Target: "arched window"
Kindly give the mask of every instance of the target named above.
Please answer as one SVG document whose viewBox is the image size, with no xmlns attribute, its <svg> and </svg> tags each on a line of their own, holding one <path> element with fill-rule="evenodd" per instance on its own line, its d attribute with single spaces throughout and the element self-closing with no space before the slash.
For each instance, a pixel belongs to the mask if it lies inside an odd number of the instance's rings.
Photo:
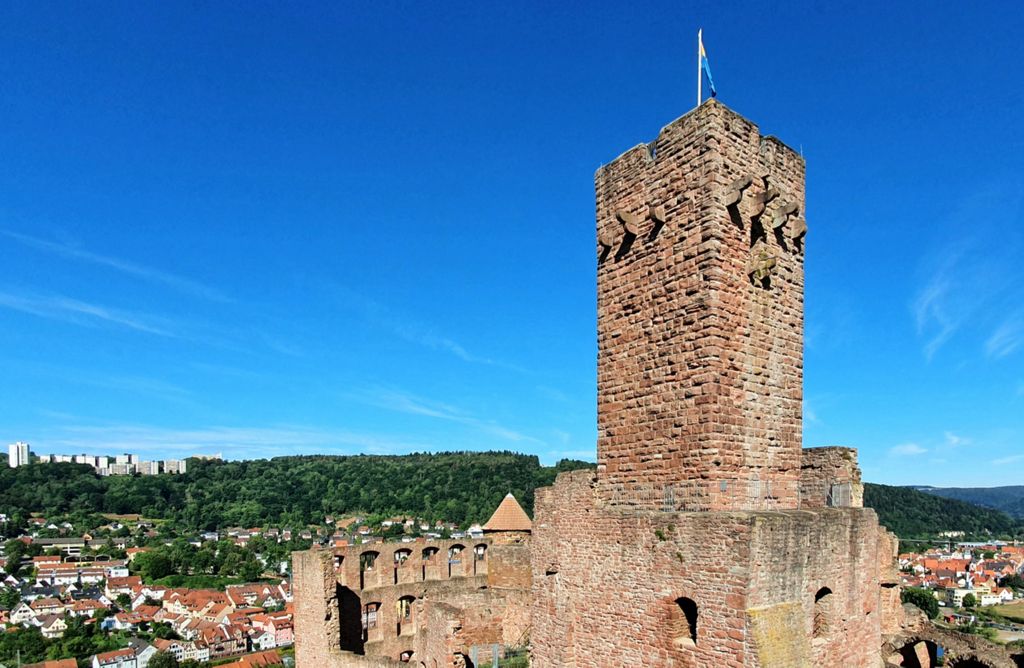
<svg viewBox="0 0 1024 668">
<path fill-rule="evenodd" d="M 363 571 L 369 571 L 374 570 L 379 553 L 371 551 L 369 552 L 365 552 L 360 555 L 360 569 Z"/>
<path fill-rule="evenodd" d="M 394 563 L 397 565 L 401 565 L 410 558 L 412 554 L 411 550 L 407 549 L 399 549 L 394 554 Z"/>
<path fill-rule="evenodd" d="M 412 650 L 407 650 L 402 652 L 399 656 L 399 661 L 405 663 L 409 663 L 411 660 L 414 654 Z"/>
<path fill-rule="evenodd" d="M 812 637 L 815 639 L 823 639 L 828 635 L 829 631 L 833 593 L 828 587 L 822 587 L 815 595 L 814 601 L 813 622 L 813 628 Z"/>
<path fill-rule="evenodd" d="M 463 545 L 456 544 L 451 546 L 448 551 L 448 555 L 449 559 L 448 564 L 448 577 L 452 577 L 453 573 L 459 575 L 463 574 L 461 567 L 462 552 L 466 549 Z"/>
<path fill-rule="evenodd" d="M 487 544 L 481 544 L 474 547 L 474 553 L 476 561 L 482 561 L 486 559 Z"/>
<path fill-rule="evenodd" d="M 675 599 L 670 619 L 673 644 L 678 647 L 692 647 L 697 644 L 698 636 L 698 606 L 692 599 L 685 597 Z"/>
</svg>

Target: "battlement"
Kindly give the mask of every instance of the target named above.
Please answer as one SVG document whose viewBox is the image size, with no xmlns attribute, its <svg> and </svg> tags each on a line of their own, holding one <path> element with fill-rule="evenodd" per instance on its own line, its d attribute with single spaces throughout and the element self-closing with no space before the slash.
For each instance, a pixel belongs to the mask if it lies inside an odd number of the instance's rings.
<svg viewBox="0 0 1024 668">
<path fill-rule="evenodd" d="M 804 206 L 804 159 L 775 138 L 762 136 L 756 125 L 717 102 L 709 101 L 663 128 L 655 141 L 634 147 L 597 171 L 595 178 L 598 270 L 598 467 L 600 484 L 610 502 L 643 506 L 674 485 L 700 486 L 715 510 L 798 507 L 799 497 L 802 395 Z M 717 493 L 710 481 L 722 491 L 741 489 L 743 493 Z"/>
</svg>

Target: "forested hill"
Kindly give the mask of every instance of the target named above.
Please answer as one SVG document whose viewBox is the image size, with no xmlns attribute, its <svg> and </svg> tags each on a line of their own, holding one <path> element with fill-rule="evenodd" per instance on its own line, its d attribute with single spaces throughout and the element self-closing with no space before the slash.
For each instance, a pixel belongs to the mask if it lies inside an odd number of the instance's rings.
<svg viewBox="0 0 1024 668">
<path fill-rule="evenodd" d="M 918 487 L 920 491 L 947 498 L 956 499 L 970 503 L 1002 511 L 1016 518 L 1024 518 L 1024 486 L 1000 486 L 1002 487 L 979 488 L 948 488 Z"/>
<path fill-rule="evenodd" d="M 537 457 L 505 452 L 467 452 L 394 456 L 304 456 L 230 462 L 189 460 L 188 473 L 180 475 L 98 477 L 89 466 L 72 464 L 36 464 L 15 469 L 0 466 L 0 513 L 18 517 L 35 511 L 50 514 L 93 513 L 141 513 L 147 517 L 173 519 L 192 529 L 211 529 L 229 526 L 300 525 L 322 522 L 325 515 L 364 514 L 391 515 L 406 514 L 461 523 L 486 520 L 506 493 L 512 492 L 532 516 L 535 487 L 550 485 L 559 471 L 594 466 L 585 462 L 564 460 L 554 467 L 542 467 Z M 962 530 L 975 535 L 1007 535 L 1015 529 L 1015 521 L 1000 512 L 906 488 L 866 484 L 864 504 L 876 509 L 883 524 L 903 538 L 927 536 L 946 530 Z"/>
<path fill-rule="evenodd" d="M 963 531 L 972 536 L 995 535 L 1008 535 L 1021 528 L 1019 523 L 1005 513 L 958 500 L 939 497 L 910 488 L 865 483 L 864 505 L 875 509 L 882 524 L 902 538 L 915 538 L 932 536 L 941 531 Z"/>
<path fill-rule="evenodd" d="M 456 522 L 486 521 L 507 492 L 512 492 L 531 515 L 535 488 L 551 484 L 559 471 L 594 466 L 586 462 L 563 460 L 553 467 L 542 467 L 537 457 L 505 452 L 418 454 L 399 456 L 304 456 L 230 462 L 189 460 L 187 473 L 179 475 L 98 477 L 86 464 L 36 464 L 15 469 L 0 468 L 0 514 L 21 515 L 36 511 L 48 514 L 81 512 L 140 513 L 148 517 L 174 519 L 193 529 L 211 529 L 228 526 L 299 525 L 322 522 L 325 514 L 365 513 L 390 515 L 404 513 Z"/>
</svg>

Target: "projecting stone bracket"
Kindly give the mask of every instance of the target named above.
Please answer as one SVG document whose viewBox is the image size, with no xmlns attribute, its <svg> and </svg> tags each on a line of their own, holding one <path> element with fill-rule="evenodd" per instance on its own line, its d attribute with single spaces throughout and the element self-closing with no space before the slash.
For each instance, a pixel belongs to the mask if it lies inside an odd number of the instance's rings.
<svg viewBox="0 0 1024 668">
<path fill-rule="evenodd" d="M 797 218 L 793 225 L 791 237 L 798 252 L 803 250 L 803 242 L 808 230 L 806 221 L 802 218 Z"/>
<path fill-rule="evenodd" d="M 624 209 L 615 210 L 615 218 L 622 228 L 621 238 L 613 229 L 600 232 L 598 236 L 599 254 L 599 262 L 603 262 L 616 247 L 615 258 L 620 258 L 628 252 L 632 244 L 640 234 L 642 224 L 645 219 L 644 215 L 632 213 Z M 652 241 L 664 226 L 666 221 L 665 207 L 661 205 L 648 205 L 646 215 L 652 222 L 652 228 L 647 238 Z"/>
<path fill-rule="evenodd" d="M 794 202 L 784 202 L 778 209 L 773 216 L 771 226 L 773 230 L 779 230 L 783 228 L 791 216 L 798 214 L 799 210 L 798 204 Z"/>
<path fill-rule="evenodd" d="M 745 190 L 751 186 L 753 181 L 752 177 L 746 177 L 735 180 L 729 187 L 725 196 L 725 205 L 729 208 L 736 208 L 742 200 Z"/>
<path fill-rule="evenodd" d="M 756 219 L 760 218 L 764 213 L 769 203 L 781 195 L 778 190 L 774 188 L 770 188 L 754 197 L 755 208 L 752 216 Z"/>
<path fill-rule="evenodd" d="M 627 238 L 635 238 L 639 232 L 640 217 L 625 210 L 618 210 L 615 214 L 616 218 L 621 225 Z"/>
</svg>

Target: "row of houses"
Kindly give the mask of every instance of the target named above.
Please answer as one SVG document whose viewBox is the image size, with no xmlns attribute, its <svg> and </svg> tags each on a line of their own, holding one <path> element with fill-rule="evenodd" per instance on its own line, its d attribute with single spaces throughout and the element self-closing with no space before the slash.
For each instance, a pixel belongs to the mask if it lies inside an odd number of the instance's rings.
<svg viewBox="0 0 1024 668">
<path fill-rule="evenodd" d="M 90 664 L 92 668 L 147 668 L 153 656 L 159 652 L 174 652 L 166 648 L 169 641 L 155 640 L 153 645 L 141 640 L 133 640 L 130 647 L 124 649 L 101 653 L 91 657 Z M 239 657 L 233 662 L 221 664 L 220 668 L 260 668 L 282 665 L 282 656 L 275 650 L 259 652 Z M 27 668 L 77 668 L 77 662 L 65 659 L 71 663 L 63 665 L 59 662 L 46 662 L 23 667 Z"/>
<path fill-rule="evenodd" d="M 990 606 L 1011 602 L 1015 596 L 1013 590 L 1002 585 L 1003 579 L 1024 572 L 1024 547 L 1001 545 L 974 545 L 952 549 L 931 549 L 923 553 L 905 553 L 898 556 L 900 568 L 903 573 L 901 584 L 931 590 L 942 605 L 961 608 L 967 595 L 973 596 L 977 606 Z M 992 555 L 987 558 L 977 555 Z"/>
</svg>

